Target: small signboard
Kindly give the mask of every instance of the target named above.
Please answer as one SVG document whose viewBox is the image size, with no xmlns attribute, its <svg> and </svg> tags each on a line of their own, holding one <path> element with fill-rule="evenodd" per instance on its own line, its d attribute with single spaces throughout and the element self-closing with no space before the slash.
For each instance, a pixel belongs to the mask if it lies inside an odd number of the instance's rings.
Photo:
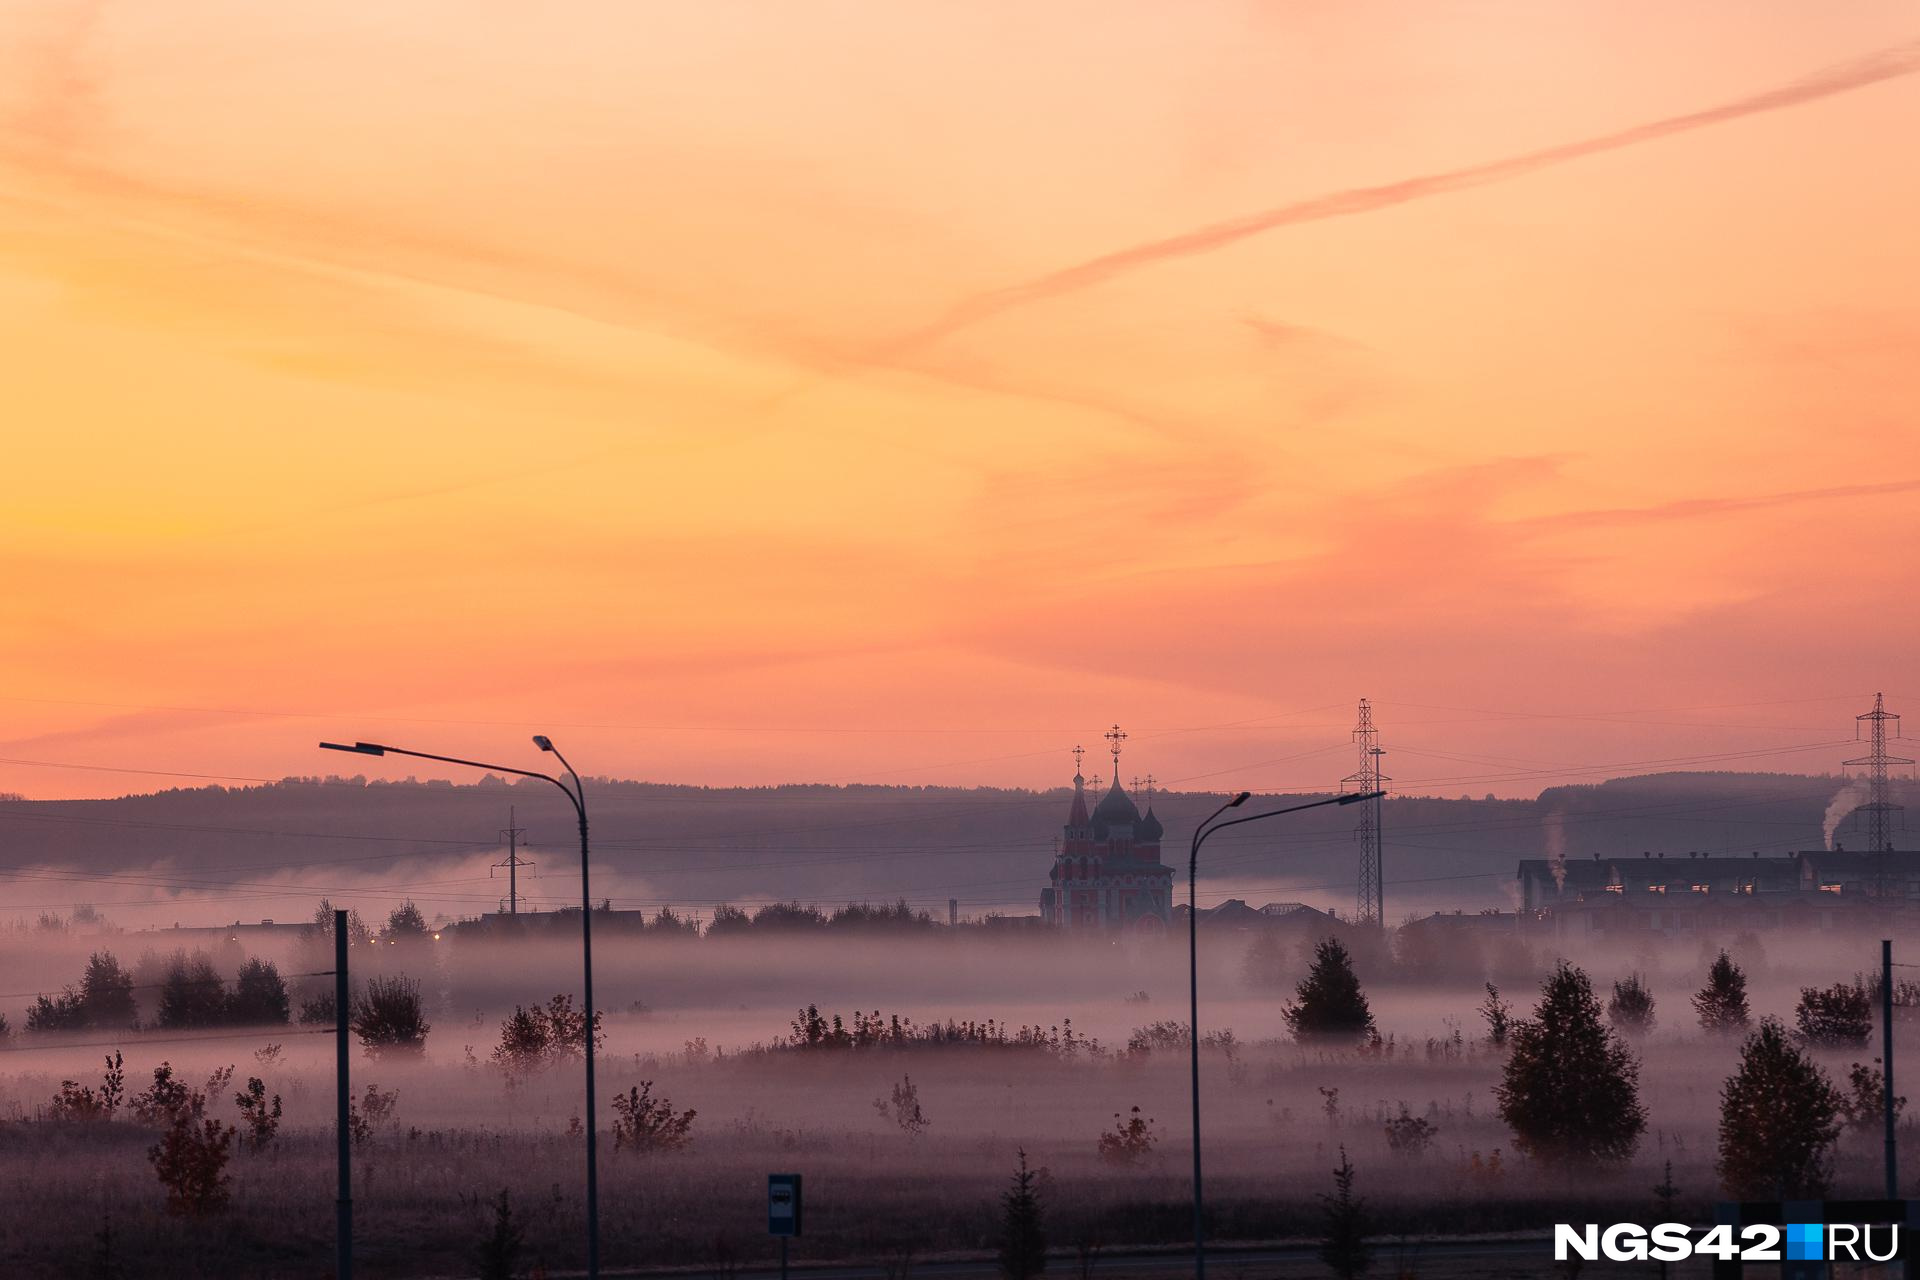
<svg viewBox="0 0 1920 1280">
<path fill-rule="evenodd" d="M 768 1222 L 770 1235 L 780 1237 L 796 1237 L 802 1234 L 802 1177 L 798 1174 L 769 1174 Z"/>
</svg>

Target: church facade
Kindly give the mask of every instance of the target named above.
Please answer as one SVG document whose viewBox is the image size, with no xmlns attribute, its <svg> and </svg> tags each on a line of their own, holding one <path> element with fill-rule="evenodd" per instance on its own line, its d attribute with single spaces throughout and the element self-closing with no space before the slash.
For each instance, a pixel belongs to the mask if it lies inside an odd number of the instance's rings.
<svg viewBox="0 0 1920 1280">
<path fill-rule="evenodd" d="M 1072 807 L 1056 850 L 1048 886 L 1041 891 L 1041 918 L 1061 928 L 1090 932 L 1163 933 L 1171 923 L 1173 869 L 1161 863 L 1162 825 L 1153 813 L 1150 797 L 1144 816 L 1119 782 L 1117 767 L 1112 785 L 1089 813 L 1085 779 L 1076 771 Z"/>
</svg>

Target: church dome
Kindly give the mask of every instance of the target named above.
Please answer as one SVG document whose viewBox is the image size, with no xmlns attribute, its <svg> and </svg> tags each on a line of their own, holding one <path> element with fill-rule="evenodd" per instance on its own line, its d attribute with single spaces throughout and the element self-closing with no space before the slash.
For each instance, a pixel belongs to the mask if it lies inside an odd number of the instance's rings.
<svg viewBox="0 0 1920 1280">
<path fill-rule="evenodd" d="M 1127 795 L 1116 778 L 1106 795 L 1102 798 L 1092 814 L 1092 823 L 1096 839 L 1104 839 L 1111 827 L 1119 825 L 1138 826 L 1141 816 L 1135 804 Z"/>
<path fill-rule="evenodd" d="M 1156 843 L 1164 836 L 1164 828 L 1150 807 L 1136 829 L 1136 838 L 1143 843 Z"/>
</svg>

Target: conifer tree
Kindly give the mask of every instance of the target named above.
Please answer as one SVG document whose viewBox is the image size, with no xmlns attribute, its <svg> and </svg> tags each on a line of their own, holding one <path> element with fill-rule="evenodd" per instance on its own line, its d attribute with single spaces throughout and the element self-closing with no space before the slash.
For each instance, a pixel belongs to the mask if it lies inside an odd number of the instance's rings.
<svg viewBox="0 0 1920 1280">
<path fill-rule="evenodd" d="M 1655 1025 L 1654 999 L 1641 976 L 1636 973 L 1614 983 L 1607 1009 L 1610 1024 L 1623 1035 L 1638 1036 L 1650 1033 Z"/>
<path fill-rule="evenodd" d="M 1371 1264 L 1371 1251 L 1365 1240 L 1367 1224 L 1364 1200 L 1354 1196 L 1355 1171 L 1342 1145 L 1340 1149 L 1340 1164 L 1334 1171 L 1335 1193 L 1320 1195 L 1323 1214 L 1324 1234 L 1319 1253 L 1321 1260 L 1342 1280 L 1352 1280 L 1368 1271 Z"/>
<path fill-rule="evenodd" d="M 1296 998 L 1283 1010 L 1283 1018 L 1297 1039 L 1357 1042 L 1374 1029 L 1371 1011 L 1353 968 L 1350 953 L 1338 938 L 1328 938 L 1317 944 L 1311 969 L 1296 987 Z"/>
<path fill-rule="evenodd" d="M 1746 992 L 1746 974 L 1723 948 L 1709 969 L 1706 984 L 1691 998 L 1701 1029 L 1713 1034 L 1723 1034 L 1746 1030 L 1751 1021 Z"/>
<path fill-rule="evenodd" d="M 1018 1151 L 1018 1165 L 1010 1187 L 1002 1196 L 1002 1234 L 998 1257 L 1001 1273 L 1009 1280 L 1024 1280 L 1044 1274 L 1047 1263 L 1043 1210 L 1038 1193 L 1036 1172 L 1029 1169 L 1024 1149 Z"/>
</svg>

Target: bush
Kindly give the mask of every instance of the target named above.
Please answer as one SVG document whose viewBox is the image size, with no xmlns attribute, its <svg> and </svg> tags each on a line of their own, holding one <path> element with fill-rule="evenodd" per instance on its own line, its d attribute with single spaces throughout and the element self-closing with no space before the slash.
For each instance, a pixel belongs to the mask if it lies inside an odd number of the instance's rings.
<svg viewBox="0 0 1920 1280">
<path fill-rule="evenodd" d="M 86 1123 L 110 1121 L 124 1099 L 124 1074 L 121 1055 L 117 1052 L 104 1058 L 105 1066 L 101 1088 L 97 1093 L 92 1087 L 80 1087 L 74 1080 L 63 1080 L 61 1090 L 49 1106 L 49 1118 L 66 1123 Z"/>
<path fill-rule="evenodd" d="M 1751 1021 L 1746 992 L 1746 975 L 1725 950 L 1721 950 L 1709 970 L 1706 984 L 1691 998 L 1701 1028 L 1711 1034 L 1726 1034 L 1745 1030 Z"/>
<path fill-rule="evenodd" d="M 1607 1009 L 1609 1021 L 1616 1030 L 1626 1035 L 1640 1036 L 1650 1033 L 1656 1025 L 1654 998 L 1639 974 L 1630 974 L 1625 980 L 1615 981 Z"/>
<path fill-rule="evenodd" d="M 874 1099 L 874 1106 L 883 1119 L 890 1119 L 910 1137 L 919 1137 L 931 1124 L 921 1108 L 917 1088 L 908 1075 L 892 1087 L 890 1099 Z"/>
<path fill-rule="evenodd" d="M 612 1103 L 616 1116 L 613 1128 L 616 1151 L 629 1148 L 641 1153 L 678 1150 L 691 1143 L 690 1130 L 697 1113 L 691 1109 L 676 1115 L 667 1099 L 651 1096 L 651 1081 L 643 1081 L 640 1086 L 632 1088 L 625 1094 L 616 1094 Z"/>
<path fill-rule="evenodd" d="M 1872 1030 L 1871 997 L 1864 984 L 1843 982 L 1826 989 L 1804 988 L 1796 1010 L 1796 1022 L 1799 1036 L 1809 1044 L 1821 1047 L 1861 1047 L 1867 1044 Z"/>
<path fill-rule="evenodd" d="M 377 1132 L 392 1122 L 397 1106 L 397 1090 L 381 1090 L 370 1081 L 360 1099 L 349 1099 L 348 1127 L 351 1143 L 357 1148 L 365 1146 Z"/>
<path fill-rule="evenodd" d="M 1769 1018 L 1743 1043 L 1739 1068 L 1723 1085 L 1717 1169 L 1728 1195 L 1745 1200 L 1823 1197 L 1830 1181 L 1828 1154 L 1838 1134 L 1843 1101 L 1822 1070 L 1790 1041 L 1781 1023 Z"/>
<path fill-rule="evenodd" d="M 1840 1113 L 1847 1126 L 1854 1129 L 1872 1129 L 1882 1126 L 1885 1110 L 1885 1078 L 1881 1068 L 1881 1059 L 1874 1058 L 1871 1065 L 1855 1062 L 1850 1065 L 1847 1090 L 1840 1096 Z M 1893 1099 L 1896 1125 L 1907 1100 L 1903 1095 Z"/>
<path fill-rule="evenodd" d="M 1511 1034 L 1511 1050 L 1496 1094 L 1502 1118 L 1515 1133 L 1515 1145 L 1525 1153 L 1549 1161 L 1621 1160 L 1633 1154 L 1647 1119 L 1637 1095 L 1638 1063 L 1601 1019 L 1599 1003 L 1584 972 L 1562 960 L 1547 981 L 1532 1018 L 1516 1025 Z"/>
<path fill-rule="evenodd" d="M 330 988 L 303 1000 L 300 1007 L 298 1019 L 302 1025 L 331 1024 L 336 1021 L 336 992 Z"/>
<path fill-rule="evenodd" d="M 1370 1009 L 1352 967 L 1351 956 L 1339 939 L 1329 938 L 1316 945 L 1314 960 L 1307 976 L 1297 986 L 1295 1000 L 1287 1005 L 1282 1016 L 1297 1039 L 1355 1042 L 1363 1040 L 1374 1027 Z"/>
<path fill-rule="evenodd" d="M 235 1100 L 245 1125 L 244 1142 L 250 1150 L 257 1152 L 265 1148 L 277 1134 L 282 1114 L 281 1096 L 274 1094 L 269 1102 L 263 1081 L 257 1077 L 250 1077 L 245 1091 L 236 1093 Z"/>
<path fill-rule="evenodd" d="M 1496 1048 L 1504 1048 L 1513 1024 L 1511 1004 L 1502 999 L 1495 984 L 1489 982 L 1484 985 L 1487 996 L 1479 1010 L 1488 1030 L 1488 1042 Z"/>
<path fill-rule="evenodd" d="M 64 993 L 53 997 L 39 995 L 28 1009 L 25 1022 L 26 1030 L 30 1032 L 54 1032 L 84 1030 L 87 1025 L 85 1005 L 78 993 L 70 989 Z"/>
<path fill-rule="evenodd" d="M 184 1110 L 173 1119 L 159 1143 L 149 1149 L 148 1157 L 167 1193 L 166 1208 L 172 1215 L 199 1217 L 225 1210 L 230 1200 L 230 1178 L 225 1172 L 235 1134 L 234 1127 Z"/>
<path fill-rule="evenodd" d="M 374 978 L 368 984 L 366 990 L 355 999 L 349 1024 L 370 1057 L 423 1055 L 430 1025 L 424 1018 L 419 982 L 404 977 Z"/>
<path fill-rule="evenodd" d="M 512 1077 L 528 1075 L 556 1062 L 583 1058 L 587 1021 L 584 1011 L 574 1010 L 571 995 L 557 994 L 544 1007 L 536 1005 L 530 1009 L 519 1006 L 502 1022 L 500 1042 L 491 1055 L 494 1062 Z M 599 1019 L 596 1015 L 594 1032 L 596 1050 L 605 1042 Z"/>
<path fill-rule="evenodd" d="M 1389 1119 L 1384 1127 L 1389 1150 L 1399 1154 L 1416 1157 L 1425 1154 L 1437 1135 L 1437 1128 L 1426 1118 L 1412 1116 L 1408 1105 L 1401 1103 L 1398 1116 Z"/>
<path fill-rule="evenodd" d="M 1126 1118 L 1115 1112 L 1115 1127 L 1098 1138 L 1097 1152 L 1104 1161 L 1117 1166 L 1131 1167 L 1148 1159 L 1159 1139 L 1152 1118 L 1144 1118 L 1140 1107 L 1135 1105 Z"/>
</svg>

